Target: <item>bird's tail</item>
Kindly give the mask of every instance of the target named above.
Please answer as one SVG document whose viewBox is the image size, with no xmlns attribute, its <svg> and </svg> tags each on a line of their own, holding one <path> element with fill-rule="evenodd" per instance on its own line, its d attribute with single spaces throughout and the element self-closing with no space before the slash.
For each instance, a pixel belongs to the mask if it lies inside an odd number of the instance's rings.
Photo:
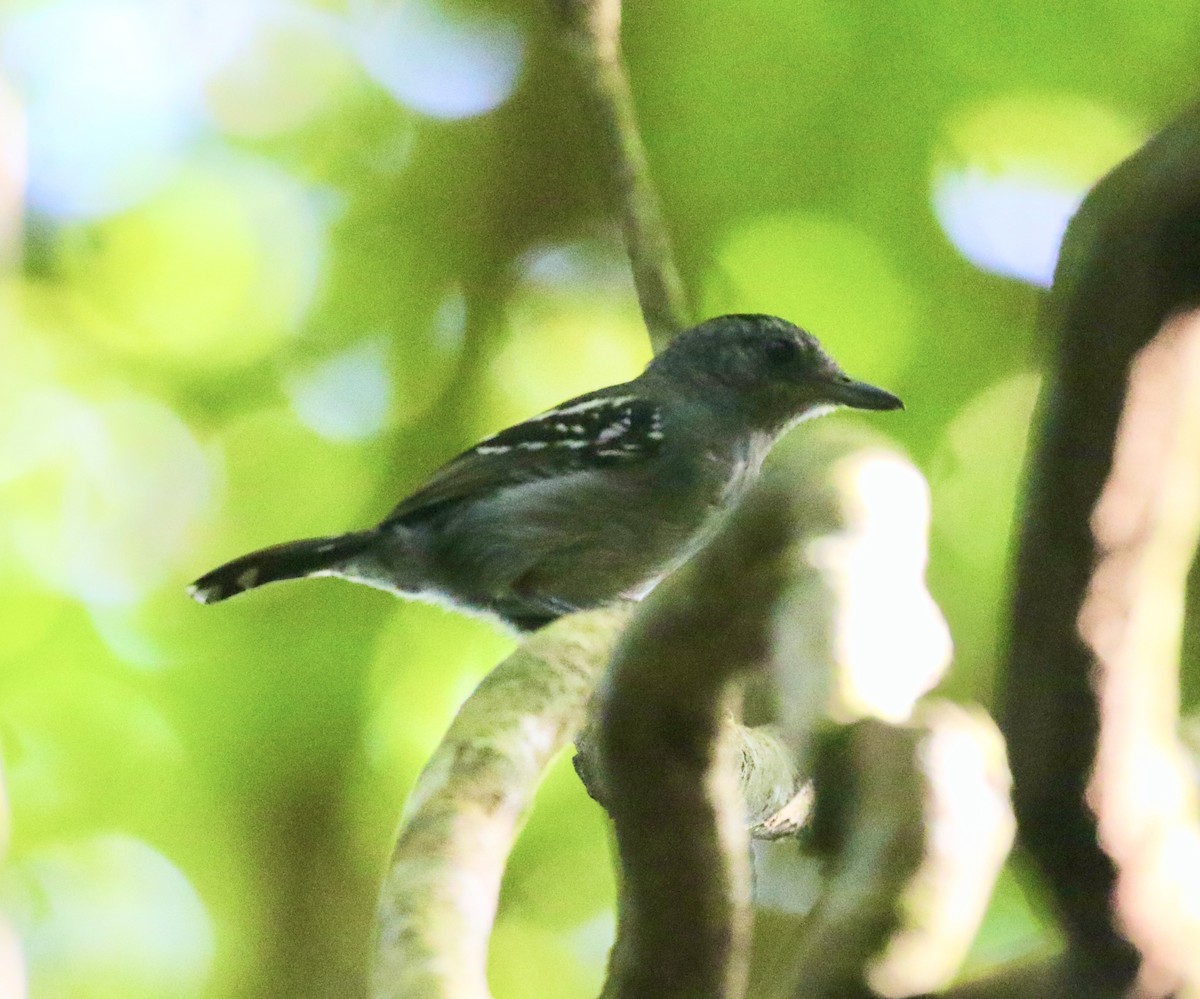
<svg viewBox="0 0 1200 999">
<path fill-rule="evenodd" d="M 331 570 L 362 552 L 372 543 L 374 531 L 362 531 L 331 537 L 300 540 L 280 544 L 244 555 L 213 570 L 196 580 L 187 590 L 197 602 L 204 604 L 216 603 L 247 590 L 277 581 L 307 577 Z"/>
</svg>

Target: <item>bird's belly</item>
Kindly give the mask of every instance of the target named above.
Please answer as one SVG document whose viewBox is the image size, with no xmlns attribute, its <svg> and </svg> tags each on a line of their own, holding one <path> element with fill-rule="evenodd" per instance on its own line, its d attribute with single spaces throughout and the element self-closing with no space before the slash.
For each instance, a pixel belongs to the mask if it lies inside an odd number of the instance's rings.
<svg viewBox="0 0 1200 999">
<path fill-rule="evenodd" d="M 532 482 L 471 506 L 435 532 L 434 541 L 440 549 L 431 560 L 447 572 L 446 587 L 472 603 L 497 605 L 519 600 L 564 610 L 597 606 L 623 596 L 641 596 L 701 547 L 716 529 L 728 501 L 725 484 L 672 477 L 666 481 L 631 476 L 624 480 L 598 476 L 567 481 Z"/>
</svg>

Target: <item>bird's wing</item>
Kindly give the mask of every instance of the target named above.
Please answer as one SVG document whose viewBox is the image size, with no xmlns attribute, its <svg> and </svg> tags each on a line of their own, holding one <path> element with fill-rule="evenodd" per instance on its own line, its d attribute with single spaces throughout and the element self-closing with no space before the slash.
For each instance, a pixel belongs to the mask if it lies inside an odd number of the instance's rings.
<svg viewBox="0 0 1200 999">
<path fill-rule="evenodd" d="M 577 397 L 529 420 L 503 430 L 450 461 L 392 511 L 384 523 L 419 520 L 447 504 L 485 495 L 522 483 L 592 469 L 633 466 L 659 453 L 663 441 L 662 412 L 657 404 L 640 396 L 631 385 L 629 393 L 609 390 Z"/>
</svg>

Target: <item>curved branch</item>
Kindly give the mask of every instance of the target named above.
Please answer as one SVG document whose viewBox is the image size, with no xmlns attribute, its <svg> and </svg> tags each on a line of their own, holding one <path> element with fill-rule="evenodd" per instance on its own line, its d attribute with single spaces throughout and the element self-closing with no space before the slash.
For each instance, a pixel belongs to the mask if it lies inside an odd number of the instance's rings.
<svg viewBox="0 0 1200 999">
<path fill-rule="evenodd" d="M 787 502 L 779 492 L 758 491 L 705 550 L 656 589 L 622 641 L 598 698 L 600 768 L 615 829 L 624 879 L 617 936 L 604 997 L 659 999 L 739 996 L 745 988 L 749 940 L 749 876 L 745 814 L 736 779 L 738 762 L 720 724 L 740 698 L 733 679 L 768 662 L 773 607 L 784 583 L 790 530 Z"/>
<path fill-rule="evenodd" d="M 1141 994 L 1158 995 L 1199 979 L 1194 946 L 1200 927 L 1181 890 L 1180 874 L 1197 866 L 1168 858 L 1200 855 L 1195 802 L 1185 787 L 1173 735 L 1176 706 L 1176 654 L 1183 573 L 1195 544 L 1196 460 L 1200 373 L 1196 353 L 1200 322 L 1182 315 L 1200 300 L 1200 110 L 1193 108 L 1097 185 L 1069 227 L 1043 328 L 1058 350 L 1042 403 L 1041 445 L 1033 463 L 1018 556 L 1004 694 L 1003 727 L 1010 748 L 1020 835 L 1047 877 L 1065 924 L 1077 983 L 1097 996 L 1125 994 L 1137 979 Z M 1155 793 L 1145 794 L 1149 775 L 1156 775 Z"/>
<path fill-rule="evenodd" d="M 996 725 L 982 712 L 939 701 L 920 703 L 911 723 L 899 726 L 868 718 L 847 727 L 828 729 L 817 739 L 814 766 L 817 805 L 805 841 L 807 852 L 775 850 L 764 859 L 767 871 L 795 889 L 821 870 L 821 887 L 815 898 L 792 900 L 777 891 L 768 895 L 764 932 L 756 935 L 753 994 L 763 999 L 842 999 L 907 995 L 944 986 L 955 974 L 974 936 L 1011 843 L 1015 824 L 1008 798 L 1008 770 Z"/>
<path fill-rule="evenodd" d="M 848 995 L 870 995 L 865 986 L 869 964 L 901 926 L 900 905 L 905 889 L 921 864 L 926 844 L 923 806 L 927 782 L 917 759 L 922 734 L 916 729 L 867 719 L 821 739 L 815 777 L 819 793 L 813 834 L 830 864 L 821 898 L 797 943 L 792 962 L 794 978 L 778 983 L 776 995 L 809 999 L 840 999 Z"/>
<path fill-rule="evenodd" d="M 740 995 L 746 968 L 746 791 L 774 826 L 804 821 L 806 801 L 797 798 L 796 745 L 807 765 L 830 711 L 906 713 L 946 664 L 945 626 L 934 605 L 921 601 L 924 542 L 923 483 L 907 461 L 850 430 L 812 433 L 779 454 L 768 477 L 712 544 L 653 594 L 623 641 L 592 711 L 599 720 L 597 783 L 616 826 L 625 890 L 606 997 Z M 851 749 L 825 801 L 839 814 L 833 862 L 839 872 L 803 938 L 794 942 L 804 986 L 829 997 L 865 979 L 869 964 L 900 928 L 906 931 L 879 966 L 895 983 L 916 954 L 925 977 L 908 972 L 908 980 L 928 981 L 964 952 L 1011 838 L 1003 761 L 973 769 L 963 747 L 996 744 L 995 730 L 948 706 L 911 727 L 864 721 L 847 736 Z M 769 668 L 780 680 L 789 747 L 767 729 L 747 729 L 726 718 L 733 680 Z M 841 639 L 861 623 L 871 600 L 913 608 L 869 658 L 860 650 L 851 669 Z M 983 793 L 996 806 L 974 822 L 967 850 L 947 851 L 925 827 L 962 826 L 964 812 L 978 812 Z M 907 905 L 919 918 L 904 915 L 914 877 L 918 894 L 936 879 L 956 878 L 953 906 Z M 932 746 L 950 742 L 960 764 L 950 781 L 923 766 Z M 886 666 L 892 697 L 873 703 L 866 677 Z M 888 530 L 911 530 L 901 554 Z M 886 504 L 888 531 L 876 530 L 879 503 Z M 785 974 L 776 985 L 794 994 Z M 897 509 L 913 512 L 910 525 Z"/>
<path fill-rule="evenodd" d="M 507 858 L 548 763 L 581 726 L 587 700 L 632 609 L 630 604 L 568 616 L 536 633 L 487 676 L 466 702 L 421 775 L 412 794 L 381 894 L 371 987 L 371 999 L 487 999 L 486 968 L 488 942 Z"/>
</svg>

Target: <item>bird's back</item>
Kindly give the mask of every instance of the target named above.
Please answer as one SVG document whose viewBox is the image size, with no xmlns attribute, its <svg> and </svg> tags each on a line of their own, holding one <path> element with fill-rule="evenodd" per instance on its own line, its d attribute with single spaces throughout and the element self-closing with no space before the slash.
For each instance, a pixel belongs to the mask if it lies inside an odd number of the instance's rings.
<svg viewBox="0 0 1200 999">
<path fill-rule="evenodd" d="M 423 527 L 430 565 L 437 566 L 446 590 L 469 595 L 480 604 L 528 605 L 531 612 L 560 613 L 595 606 L 622 596 L 640 595 L 699 548 L 719 525 L 722 514 L 734 505 L 757 474 L 766 448 L 761 442 L 748 438 L 712 444 L 737 454 L 664 449 L 655 460 L 514 483 L 468 505 L 447 506 Z M 647 508 L 657 511 L 654 518 L 644 516 Z"/>
</svg>

